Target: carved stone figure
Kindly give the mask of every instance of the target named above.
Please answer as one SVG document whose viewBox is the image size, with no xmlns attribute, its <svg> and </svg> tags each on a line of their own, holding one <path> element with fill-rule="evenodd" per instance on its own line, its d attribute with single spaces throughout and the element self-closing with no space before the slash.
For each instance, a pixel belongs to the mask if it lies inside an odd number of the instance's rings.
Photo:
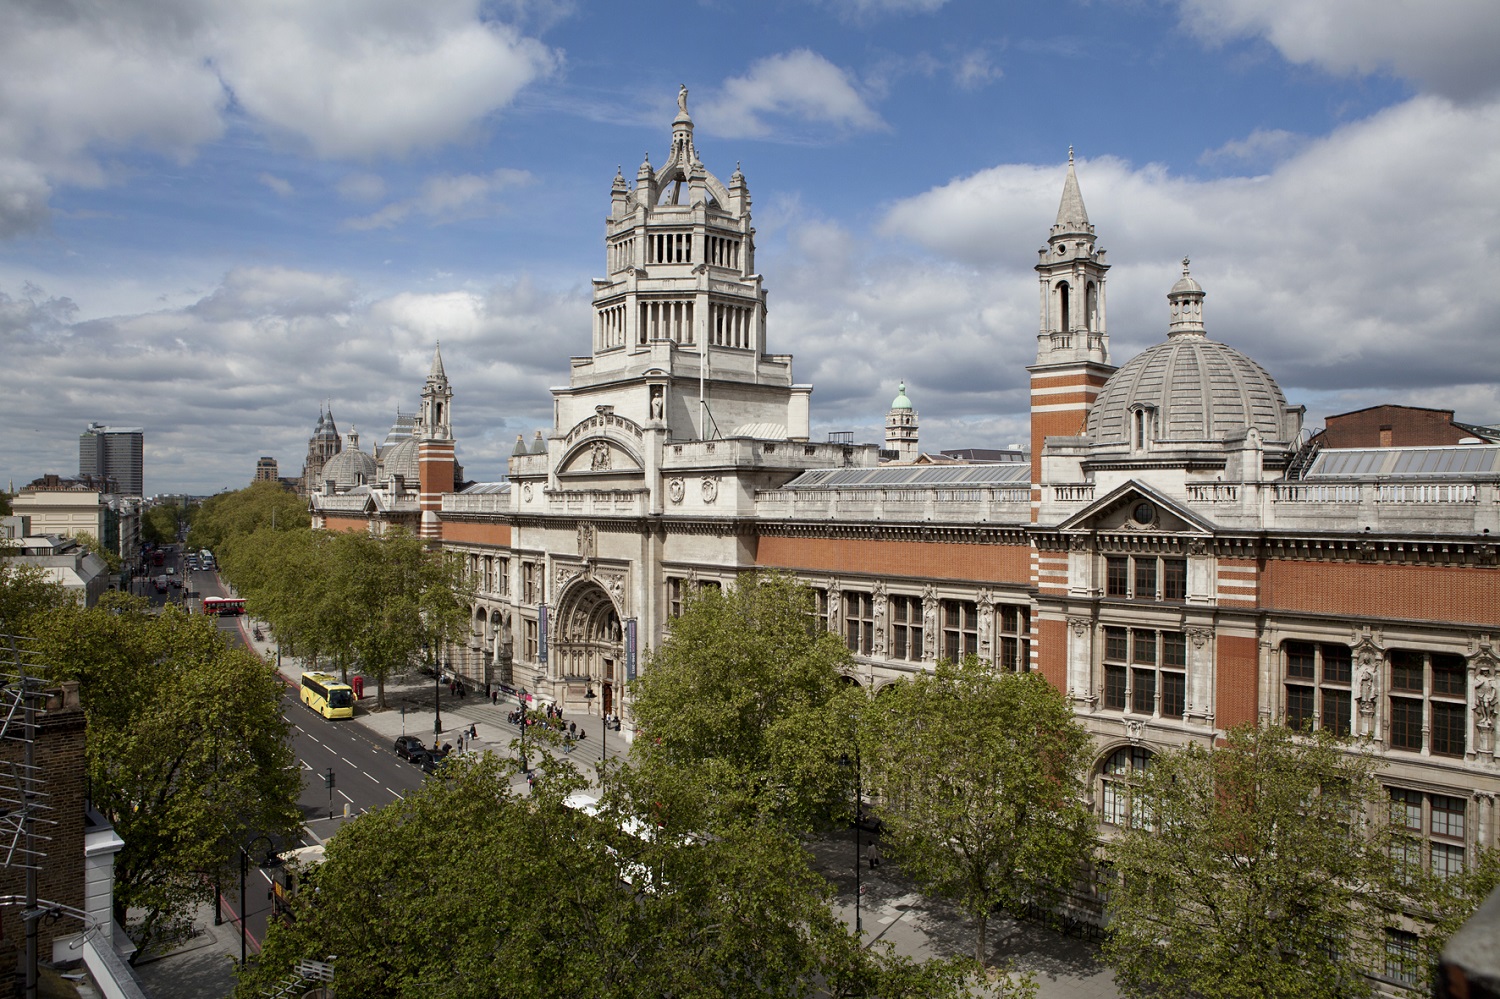
<svg viewBox="0 0 1500 999">
<path fill-rule="evenodd" d="M 935 661 L 937 657 L 938 642 L 937 627 L 937 598 L 935 588 L 929 585 L 923 590 L 923 659 Z"/>
<path fill-rule="evenodd" d="M 978 614 L 977 631 L 978 653 L 981 659 L 987 661 L 991 659 L 992 653 L 991 649 L 994 613 L 994 603 L 992 593 L 987 589 L 981 589 L 978 596 L 977 607 Z"/>
<path fill-rule="evenodd" d="M 718 493 L 718 489 L 719 483 L 716 477 L 705 476 L 702 480 L 701 485 L 701 490 L 703 501 L 710 504 L 716 501 Z"/>
<path fill-rule="evenodd" d="M 1474 710 L 1480 753 L 1494 753 L 1494 731 L 1497 708 L 1497 694 L 1494 684 L 1489 677 L 1483 677 L 1475 684 L 1474 701 Z"/>
<path fill-rule="evenodd" d="M 661 420 L 663 416 L 664 403 L 663 390 L 659 387 L 654 387 L 652 391 L 650 405 L 651 419 L 655 421 Z"/>
<path fill-rule="evenodd" d="M 589 524 L 580 524 L 578 530 L 578 536 L 577 545 L 580 558 L 591 559 L 596 555 L 596 538 L 594 525 Z"/>
<path fill-rule="evenodd" d="M 592 445 L 591 464 L 591 470 L 607 470 L 611 468 L 612 462 L 611 451 L 607 443 L 598 440 Z"/>
<path fill-rule="evenodd" d="M 680 504 L 683 500 L 685 492 L 685 488 L 683 479 L 679 477 L 673 477 L 668 482 L 668 496 L 671 503 L 676 504 Z"/>
<path fill-rule="evenodd" d="M 884 580 L 877 580 L 873 589 L 873 600 L 874 632 L 872 642 L 872 654 L 879 656 L 884 655 L 886 650 L 886 639 L 885 635 L 887 608 L 887 594 Z"/>
<path fill-rule="evenodd" d="M 841 619 L 840 614 L 841 608 L 839 586 L 839 581 L 835 579 L 829 579 L 827 586 L 827 625 L 829 630 L 835 633 L 841 633 Z"/>
<path fill-rule="evenodd" d="M 687 99 L 689 91 L 684 83 L 680 88 L 677 98 L 679 113 L 685 115 L 688 113 L 687 108 Z"/>
</svg>

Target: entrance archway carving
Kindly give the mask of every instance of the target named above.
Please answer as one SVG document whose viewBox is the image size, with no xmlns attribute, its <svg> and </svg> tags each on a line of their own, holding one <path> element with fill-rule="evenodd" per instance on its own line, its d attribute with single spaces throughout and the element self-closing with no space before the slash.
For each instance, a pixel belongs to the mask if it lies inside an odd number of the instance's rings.
<svg viewBox="0 0 1500 999">
<path fill-rule="evenodd" d="M 616 709 L 615 692 L 623 677 L 624 643 L 620 615 L 608 591 L 592 579 L 580 579 L 571 586 L 560 601 L 552 643 L 558 669 L 564 681 L 571 685 L 585 685 L 595 691 L 601 714 L 614 714 Z"/>
</svg>

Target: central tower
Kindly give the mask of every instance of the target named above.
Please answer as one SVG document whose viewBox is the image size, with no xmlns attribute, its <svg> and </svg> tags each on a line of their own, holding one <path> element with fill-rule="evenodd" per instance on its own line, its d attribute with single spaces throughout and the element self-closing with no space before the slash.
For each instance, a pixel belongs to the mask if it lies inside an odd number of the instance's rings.
<svg viewBox="0 0 1500 999">
<path fill-rule="evenodd" d="M 736 435 L 807 439 L 809 387 L 791 384 L 791 357 L 767 352 L 765 290 L 756 268 L 750 192 L 738 166 L 726 185 L 705 167 L 694 145 L 694 124 L 687 107 L 687 87 L 679 90 L 669 152 L 659 169 L 646 158 L 637 170 L 634 189 L 619 171 L 613 179 L 605 235 L 607 277 L 594 279 L 592 349 L 588 358 L 574 358 L 570 388 L 557 391 L 559 431 L 602 404 L 641 424 L 663 424 L 673 440 L 707 440 Z"/>
</svg>

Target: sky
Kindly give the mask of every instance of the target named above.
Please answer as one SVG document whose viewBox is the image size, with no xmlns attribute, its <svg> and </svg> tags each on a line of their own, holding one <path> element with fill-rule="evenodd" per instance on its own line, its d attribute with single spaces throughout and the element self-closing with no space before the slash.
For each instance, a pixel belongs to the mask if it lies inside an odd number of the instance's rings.
<svg viewBox="0 0 1500 999">
<path fill-rule="evenodd" d="M 590 279 L 605 275 L 604 226 L 615 169 L 665 161 L 679 85 L 687 85 L 700 157 L 722 179 L 741 166 L 753 197 L 758 266 L 769 293 L 768 350 L 793 354 L 795 380 L 812 384 L 813 437 L 841 430 L 874 443 L 901 380 L 919 414 L 924 451 L 1027 441 L 1027 378 L 1038 326 L 1037 253 L 1056 214 L 1071 146 L 1086 207 L 1108 258 L 1108 328 L 1117 365 L 1166 335 L 1168 291 L 1190 255 L 1210 335 L 1259 361 L 1317 429 L 1326 416 L 1384 402 L 1453 409 L 1462 422 L 1500 424 L 1500 3 L 1484 0 L 787 0 L 600 3 L 576 0 L 13 0 L 0 6 L 0 422 L 0 486 L 77 471 L 78 436 L 91 422 L 145 428 L 146 493 L 210 493 L 247 485 L 262 454 L 297 476 L 322 406 L 368 450 L 417 399 L 437 340 L 452 384 L 458 456 L 471 480 L 498 481 L 515 438 L 551 424 L 550 388 L 567 384 L 570 357 L 590 351 Z"/>
</svg>

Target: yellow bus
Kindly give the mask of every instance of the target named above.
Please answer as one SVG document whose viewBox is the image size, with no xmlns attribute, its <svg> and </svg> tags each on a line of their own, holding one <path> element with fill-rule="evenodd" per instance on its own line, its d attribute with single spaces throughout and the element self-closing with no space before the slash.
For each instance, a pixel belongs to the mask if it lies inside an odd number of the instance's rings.
<svg viewBox="0 0 1500 999">
<path fill-rule="evenodd" d="M 302 673 L 301 686 L 301 701 L 327 718 L 348 718 L 354 716 L 354 697 L 352 688 L 329 674 L 317 672 Z"/>
</svg>

